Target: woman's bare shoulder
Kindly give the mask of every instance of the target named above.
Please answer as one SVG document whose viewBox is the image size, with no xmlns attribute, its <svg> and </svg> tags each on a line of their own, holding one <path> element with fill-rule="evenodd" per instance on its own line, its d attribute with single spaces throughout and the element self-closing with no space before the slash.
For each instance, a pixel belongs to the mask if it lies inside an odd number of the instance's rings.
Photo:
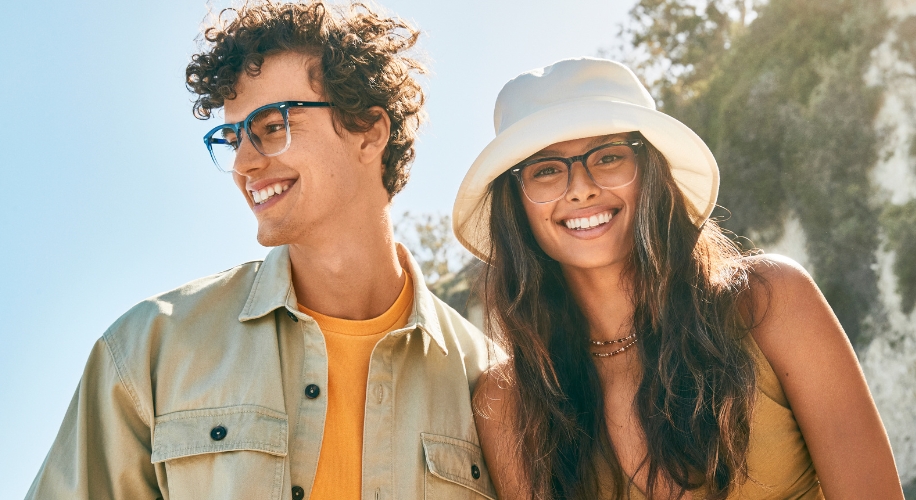
<svg viewBox="0 0 916 500">
<path fill-rule="evenodd" d="M 767 346 L 788 341 L 787 337 L 807 332 L 817 335 L 825 333 L 824 326 L 833 334 L 845 338 L 832 310 L 812 277 L 804 267 L 793 259 L 779 254 L 758 254 L 744 258 L 750 272 L 750 290 L 754 305 L 754 325 L 752 334 L 768 358 L 778 354 Z"/>
<path fill-rule="evenodd" d="M 747 256 L 743 258 L 752 274 L 780 287 L 807 284 L 813 284 L 813 279 L 806 269 L 794 259 L 778 254 L 763 253 Z"/>
<path fill-rule="evenodd" d="M 760 333 L 783 326 L 784 320 L 791 318 L 802 312 L 799 308 L 813 305 L 821 309 L 829 308 L 814 280 L 805 268 L 792 258 L 777 254 L 759 254 L 744 257 L 744 261 L 750 273 L 749 287 L 754 304 L 756 330 Z"/>
<path fill-rule="evenodd" d="M 751 290 L 759 315 L 751 334 L 777 375 L 806 443 L 826 497 L 831 498 L 840 494 L 899 499 L 899 485 L 889 444 L 852 346 L 834 312 L 808 272 L 794 260 L 779 255 L 765 254 L 746 258 L 752 275 Z"/>
</svg>

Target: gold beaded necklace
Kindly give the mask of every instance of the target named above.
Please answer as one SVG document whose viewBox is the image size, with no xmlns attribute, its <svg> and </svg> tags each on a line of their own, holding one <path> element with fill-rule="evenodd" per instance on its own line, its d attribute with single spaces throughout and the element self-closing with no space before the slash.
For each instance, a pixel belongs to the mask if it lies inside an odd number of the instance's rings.
<svg viewBox="0 0 916 500">
<path fill-rule="evenodd" d="M 594 346 L 606 346 L 629 341 L 627 344 L 611 352 L 592 352 L 592 355 L 596 357 L 609 357 L 621 353 L 635 344 L 638 340 L 636 332 L 634 332 L 625 337 L 613 340 L 601 341 L 590 340 L 590 343 Z"/>
</svg>

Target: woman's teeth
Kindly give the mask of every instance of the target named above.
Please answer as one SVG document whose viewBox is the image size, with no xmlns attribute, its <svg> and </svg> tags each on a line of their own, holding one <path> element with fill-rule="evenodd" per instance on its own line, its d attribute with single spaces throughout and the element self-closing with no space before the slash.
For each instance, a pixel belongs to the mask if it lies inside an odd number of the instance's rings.
<svg viewBox="0 0 916 500">
<path fill-rule="evenodd" d="M 569 219 L 565 221 L 566 228 L 577 230 L 583 230 L 592 228 L 609 222 L 613 216 L 611 212 L 607 212 L 598 214 L 585 218 L 579 218 Z"/>
<path fill-rule="evenodd" d="M 258 191 L 251 191 L 250 193 L 255 204 L 262 204 L 272 197 L 288 190 L 289 186 L 278 183 Z"/>
</svg>

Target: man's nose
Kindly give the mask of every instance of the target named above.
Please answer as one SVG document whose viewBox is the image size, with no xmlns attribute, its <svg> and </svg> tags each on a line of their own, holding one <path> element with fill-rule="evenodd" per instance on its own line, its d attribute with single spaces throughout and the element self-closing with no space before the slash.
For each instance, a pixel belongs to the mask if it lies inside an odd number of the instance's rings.
<svg viewBox="0 0 916 500">
<path fill-rule="evenodd" d="M 247 136 L 240 140 L 234 163 L 233 170 L 241 175 L 248 176 L 253 172 L 263 168 L 269 163 L 269 158 L 258 152 Z"/>
<path fill-rule="evenodd" d="M 577 160 L 571 167 L 569 186 L 567 190 L 566 197 L 568 201 L 585 201 L 593 198 L 600 194 L 601 189 L 593 180 L 587 171 L 583 163 Z"/>
</svg>

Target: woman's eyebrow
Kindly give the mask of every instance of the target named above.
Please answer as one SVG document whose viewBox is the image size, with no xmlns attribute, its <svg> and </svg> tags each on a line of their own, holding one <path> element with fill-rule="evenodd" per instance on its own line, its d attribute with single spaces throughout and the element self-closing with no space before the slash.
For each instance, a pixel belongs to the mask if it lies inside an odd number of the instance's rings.
<svg viewBox="0 0 916 500">
<path fill-rule="evenodd" d="M 590 149 L 597 146 L 611 142 L 615 142 L 615 140 L 626 140 L 627 138 L 626 134 L 610 134 L 603 136 L 597 137 L 592 140 L 588 143 L 587 148 Z"/>
<path fill-rule="evenodd" d="M 604 144 L 618 140 L 627 140 L 626 134 L 607 134 L 609 135 L 600 136 L 593 139 L 587 144 L 586 149 L 590 149 L 599 145 Z M 533 154 L 525 159 L 528 160 L 546 157 L 565 157 L 562 153 L 558 151 L 550 149 L 544 149 Z"/>
<path fill-rule="evenodd" d="M 561 153 L 555 150 L 545 149 L 532 154 L 532 155 L 526 159 L 532 159 L 546 157 L 564 157 Z"/>
</svg>

